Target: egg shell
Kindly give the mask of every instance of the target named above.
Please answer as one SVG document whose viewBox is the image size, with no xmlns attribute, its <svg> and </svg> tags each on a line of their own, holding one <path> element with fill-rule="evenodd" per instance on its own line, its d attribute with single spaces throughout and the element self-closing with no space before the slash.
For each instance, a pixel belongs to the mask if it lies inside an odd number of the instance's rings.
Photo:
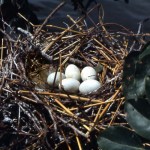
<svg viewBox="0 0 150 150">
<path fill-rule="evenodd" d="M 68 65 L 65 71 L 65 74 L 66 78 L 72 78 L 77 80 L 80 81 L 81 77 L 80 70 L 76 65 L 72 64 Z"/>
<path fill-rule="evenodd" d="M 101 86 L 100 82 L 96 81 L 98 80 L 88 79 L 90 80 L 86 80 L 80 84 L 79 89 L 80 93 L 83 94 L 89 94 L 100 88 Z"/>
<path fill-rule="evenodd" d="M 60 72 L 53 72 L 53 73 L 49 74 L 49 76 L 48 75 L 47 82 L 48 84 L 52 86 L 54 82 L 54 79 L 55 79 L 55 85 L 54 85 L 55 87 L 58 86 L 59 83 L 60 81 L 60 75 L 61 75 L 62 79 L 65 79 L 65 74 L 64 73 L 60 73 Z M 56 78 L 55 78 L 55 74 L 56 74 Z M 56 73 L 57 73 L 57 74 Z"/>
<path fill-rule="evenodd" d="M 83 81 L 90 79 L 96 79 L 96 75 L 97 75 L 96 71 L 93 67 L 87 66 L 88 67 L 84 67 L 81 72 L 81 77 Z"/>
<path fill-rule="evenodd" d="M 63 87 L 63 88 L 66 92 L 73 93 L 77 93 L 79 89 L 80 83 L 78 80 L 71 78 L 65 78 L 67 79 L 63 79 L 61 83 Z M 62 90 L 60 83 L 59 85 L 59 89 Z"/>
</svg>

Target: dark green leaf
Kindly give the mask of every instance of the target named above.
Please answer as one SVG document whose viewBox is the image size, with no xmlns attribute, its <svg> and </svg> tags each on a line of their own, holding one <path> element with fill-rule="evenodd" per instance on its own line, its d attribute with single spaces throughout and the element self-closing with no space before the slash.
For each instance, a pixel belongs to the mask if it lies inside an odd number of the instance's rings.
<svg viewBox="0 0 150 150">
<path fill-rule="evenodd" d="M 95 68 L 95 69 L 97 73 L 101 73 L 103 69 L 103 67 L 99 62 L 98 64 Z"/>
<path fill-rule="evenodd" d="M 146 95 L 148 99 L 149 104 L 150 102 L 150 76 L 146 76 L 145 83 L 145 90 L 146 88 L 145 92 L 146 90 Z"/>
<path fill-rule="evenodd" d="M 134 84 L 134 88 L 135 88 L 134 92 L 136 96 L 134 99 L 141 98 L 145 95 L 145 78 L 142 76 L 136 76 Z"/>
<path fill-rule="evenodd" d="M 144 150 L 142 146 L 141 142 L 138 136 L 132 131 L 124 127 L 116 126 L 112 126 L 108 128 L 101 133 L 100 134 L 98 138 L 97 137 L 97 142 L 100 149 L 105 150 Z"/>
<path fill-rule="evenodd" d="M 136 97 L 136 94 L 135 89 L 136 91 L 135 83 L 135 79 L 136 65 L 138 61 L 138 58 L 139 52 L 133 52 L 129 54 L 126 58 L 124 63 L 123 74 L 123 84 L 122 82 L 123 88 L 123 93 L 126 99 L 131 99 Z"/>
<path fill-rule="evenodd" d="M 150 140 L 150 104 L 144 99 L 140 99 L 136 100 L 132 99 L 127 101 L 126 100 L 125 106 L 126 118 L 129 124 L 135 131 L 137 133 L 143 137 Z"/>
<path fill-rule="evenodd" d="M 149 55 L 150 57 L 150 44 L 148 44 L 143 50 L 139 56 L 139 58 L 140 60 L 144 58 L 144 57 Z"/>
<path fill-rule="evenodd" d="M 144 97 L 146 93 L 145 84 L 145 77 L 148 75 L 150 75 L 150 46 L 148 45 L 140 52 L 133 52 L 129 54 L 125 60 L 123 72 L 123 92 L 126 99 L 137 99 L 142 98 Z"/>
</svg>

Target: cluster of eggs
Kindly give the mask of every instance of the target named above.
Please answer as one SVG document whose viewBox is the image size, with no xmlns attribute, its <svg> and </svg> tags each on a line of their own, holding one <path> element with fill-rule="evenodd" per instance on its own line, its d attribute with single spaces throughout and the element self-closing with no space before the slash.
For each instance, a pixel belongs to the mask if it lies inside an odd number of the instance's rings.
<svg viewBox="0 0 150 150">
<path fill-rule="evenodd" d="M 70 65 L 69 64 L 65 70 L 65 74 L 63 73 L 58 72 L 54 72 L 50 74 L 49 75 L 47 79 L 48 84 L 51 86 L 59 87 L 60 90 L 65 90 L 66 92 L 73 93 L 77 93 L 79 90 L 81 94 L 87 94 L 91 93 L 96 90 L 100 88 L 101 87 L 101 83 L 96 80 L 97 76 L 97 72 L 96 71 L 93 67 L 87 66 L 83 68 L 81 72 L 80 73 L 80 69 L 76 66 L 77 65 L 71 64 Z M 80 85 L 80 81 L 82 80 L 82 82 Z"/>
</svg>

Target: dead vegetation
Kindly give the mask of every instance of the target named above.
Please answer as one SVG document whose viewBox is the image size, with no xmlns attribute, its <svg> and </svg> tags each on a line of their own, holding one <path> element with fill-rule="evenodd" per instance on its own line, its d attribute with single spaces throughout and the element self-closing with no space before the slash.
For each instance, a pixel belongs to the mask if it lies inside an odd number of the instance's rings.
<svg viewBox="0 0 150 150">
<path fill-rule="evenodd" d="M 47 24 L 47 20 L 64 4 L 62 2 L 48 17 L 42 25 L 38 26 L 33 25 L 34 33 L 32 34 L 24 30 L 20 29 L 20 35 L 16 34 L 17 38 L 13 39 L 9 34 L 2 31 L 5 36 L 1 43 L 1 59 L 0 64 L 1 68 L 0 73 L 0 124 L 0 148 L 5 149 L 11 149 L 15 148 L 20 149 L 63 149 L 61 148 L 70 149 L 91 149 L 96 147 L 96 141 L 92 140 L 96 138 L 97 133 L 99 133 L 107 127 L 113 125 L 121 125 L 126 126 L 125 115 L 123 110 L 124 98 L 122 94 L 122 88 L 121 84 L 122 80 L 122 72 L 124 59 L 129 50 L 133 50 L 138 40 L 138 47 L 140 48 L 144 42 L 142 39 L 143 35 L 133 33 L 127 29 L 119 25 L 113 24 L 104 24 L 102 20 L 102 10 L 100 5 L 97 5 L 88 12 L 86 17 L 92 21 L 89 13 L 98 9 L 100 13 L 98 23 L 93 23 L 93 27 L 88 28 L 84 22 L 85 16 L 75 20 L 68 15 L 68 19 L 72 20 L 72 24 L 65 28 L 55 26 Z M 46 82 L 48 72 L 54 70 L 63 72 L 65 66 L 71 62 L 81 68 L 87 65 L 95 67 L 98 71 L 98 80 L 102 83 L 102 87 L 93 93 L 89 93 L 88 95 L 82 95 L 79 93 L 75 95 L 70 94 L 53 87 L 49 87 Z M 49 31 L 52 27 L 60 30 L 60 32 L 54 33 Z M 103 69 L 99 70 L 102 65 Z M 137 36 L 141 38 L 136 39 Z"/>
</svg>

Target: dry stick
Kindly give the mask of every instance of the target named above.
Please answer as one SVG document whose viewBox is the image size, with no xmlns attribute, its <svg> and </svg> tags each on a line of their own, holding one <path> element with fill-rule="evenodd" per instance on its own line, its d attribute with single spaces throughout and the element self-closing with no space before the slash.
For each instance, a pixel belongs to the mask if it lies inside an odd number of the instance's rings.
<svg viewBox="0 0 150 150">
<path fill-rule="evenodd" d="M 140 37 L 146 36 L 150 36 L 150 33 L 143 33 L 139 34 L 135 33 L 129 33 L 117 32 L 119 34 L 127 36 L 134 36 L 132 37 L 138 36 L 142 36 Z"/>
<path fill-rule="evenodd" d="M 108 109 L 112 102 L 114 102 L 114 99 L 117 95 L 119 91 L 118 89 L 117 92 L 112 96 L 111 100 L 108 101 L 107 103 L 108 103 L 101 114 L 99 116 L 100 108 L 94 120 L 94 125 L 92 122 L 92 127 L 87 130 L 89 131 L 85 134 L 89 135 L 89 134 L 92 130 L 94 128 L 95 124 L 99 119 L 101 116 L 102 118 L 102 116 Z M 66 110 L 68 111 L 69 110 L 70 113 L 70 110 L 69 109 Z M 106 102 L 102 103 L 105 104 L 106 104 Z M 98 104 L 101 105 L 102 107 L 102 104 Z M 72 111 L 71 114 L 73 114 Z M 61 112 L 63 113 L 62 110 Z M 115 101 L 117 101 L 116 99 Z M 119 98 L 119 100 L 120 100 L 120 99 Z M 122 100 L 123 100 L 123 99 L 122 98 Z M 74 108 L 74 110 L 75 110 L 75 109 Z"/>
<path fill-rule="evenodd" d="M 144 143 L 143 145 L 145 146 L 149 146 L 150 149 L 150 143 Z"/>
<path fill-rule="evenodd" d="M 47 45 L 49 46 L 47 46 L 41 51 L 45 52 L 51 48 L 53 44 L 61 38 L 68 30 L 67 28 L 65 31 L 61 33 L 62 34 L 54 39 L 56 40 L 54 40 L 49 44 Z"/>
<path fill-rule="evenodd" d="M 61 65 L 63 66 L 70 58 L 73 54 L 77 52 L 80 46 L 81 45 L 79 45 L 75 46 L 75 47 L 69 55 L 62 63 Z"/>
<path fill-rule="evenodd" d="M 63 89 L 62 82 L 62 60 L 61 51 L 59 54 L 59 67 L 60 65 L 59 69 L 61 74 L 60 77 L 59 82 L 60 80 L 60 85 L 61 89 Z"/>
<path fill-rule="evenodd" d="M 9 41 L 10 42 L 11 42 L 15 43 L 16 41 L 11 38 L 6 32 L 1 29 L 0 28 L 0 32 L 1 32 L 6 36 Z"/>
<path fill-rule="evenodd" d="M 64 58 L 71 56 L 70 55 L 70 53 L 62 56 L 60 57 Z M 59 57 L 57 57 L 53 59 L 54 61 L 59 60 Z"/>
<path fill-rule="evenodd" d="M 1 60 L 0 69 L 2 69 L 3 56 L 3 49 L 4 51 L 3 46 L 4 46 L 3 43 L 4 45 L 3 41 L 3 37 L 2 40 L 1 47 L 2 45 L 1 50 Z"/>
<path fill-rule="evenodd" d="M 114 56 L 114 62 L 115 60 L 119 63 L 118 59 L 116 58 L 112 51 L 111 51 L 101 43 L 101 42 L 94 38 L 94 41 L 100 45 L 102 47 L 110 54 L 112 55 L 113 58 Z"/>
<path fill-rule="evenodd" d="M 67 108 L 58 100 L 56 98 L 54 99 L 56 103 L 60 106 L 72 117 L 76 119 L 82 120 L 83 122 L 83 119 L 77 118 L 79 117 L 74 114 Z M 88 130 L 89 130 L 89 127 L 83 124 L 84 128 Z"/>
<path fill-rule="evenodd" d="M 33 36 L 30 32 L 19 27 L 18 26 L 17 30 L 24 34 L 28 37 L 30 37 L 30 39 L 33 39 Z M 19 43 L 19 39 L 18 37 L 18 41 Z"/>
<path fill-rule="evenodd" d="M 109 40 L 114 41 L 116 41 L 112 35 L 111 37 L 111 35 L 106 29 L 103 22 L 102 23 L 102 19 L 99 19 L 100 25 L 101 25 L 103 30 L 107 36 Z M 112 48 L 111 47 L 111 49 L 112 49 Z"/>
<path fill-rule="evenodd" d="M 5 84 L 4 85 L 5 81 L 5 76 L 3 76 L 0 80 L 0 95 L 3 90 L 3 88 L 2 88 Z"/>
<path fill-rule="evenodd" d="M 60 131 L 62 134 L 64 138 L 64 140 L 68 148 L 68 150 L 71 150 L 71 148 L 67 139 L 63 131 L 64 130 L 60 130 Z"/>
<path fill-rule="evenodd" d="M 113 71 L 113 68 L 112 68 L 106 64 L 104 63 L 106 62 L 101 62 L 103 61 L 96 59 L 98 58 L 92 57 L 93 60 L 101 63 L 101 65 L 102 65 L 109 69 L 109 70 Z"/>
<path fill-rule="evenodd" d="M 24 16 L 20 13 L 17 14 L 22 18 L 32 26 L 33 26 L 35 25 L 31 22 Z"/>
<path fill-rule="evenodd" d="M 119 65 L 121 64 L 118 65 L 117 63 L 113 70 L 113 77 L 117 72 L 119 76 L 119 73 L 118 72 L 123 68 L 120 68 L 124 65 L 123 64 Z M 114 78 L 115 78 L 115 77 L 114 76 Z"/>
<path fill-rule="evenodd" d="M 100 112 L 102 108 L 102 104 L 99 108 L 97 113 L 94 119 L 92 127 L 90 129 L 89 133 L 92 131 L 98 121 Z"/>
<path fill-rule="evenodd" d="M 105 79 L 107 72 L 108 68 L 107 68 L 103 66 L 103 71 L 101 75 L 101 78 L 102 84 L 105 83 Z"/>
<path fill-rule="evenodd" d="M 58 142 L 60 143 L 55 144 L 55 146 L 54 150 L 57 150 L 62 146 L 60 145 L 64 143 L 63 139 L 62 141 Z M 67 138 L 70 140 L 73 136 L 73 135 Z M 69 149 L 68 148 L 68 150 L 69 150 Z"/>
<path fill-rule="evenodd" d="M 83 110 L 85 108 L 94 107 L 95 106 L 107 104 L 113 102 L 114 100 L 111 100 L 107 101 L 107 100 L 104 102 L 96 103 L 83 106 Z M 124 100 L 124 97 L 117 99 L 114 101 L 119 101 Z M 73 111 L 74 111 L 78 109 L 79 108 L 72 108 L 68 110 Z"/>
<path fill-rule="evenodd" d="M 74 131 L 76 138 L 76 139 L 78 146 L 79 150 L 83 150 L 82 149 L 81 143 L 78 136 L 76 132 Z"/>
<path fill-rule="evenodd" d="M 101 113 L 100 115 L 99 113 L 99 119 L 105 114 L 111 104 L 112 103 L 108 103 L 105 107 Z M 117 91 L 116 89 L 116 93 L 109 99 L 114 101 L 112 102 L 114 102 L 116 97 L 120 91 L 122 87 L 121 85 L 118 89 Z M 88 136 L 89 136 L 90 132 L 89 131 L 85 134 Z"/>
<path fill-rule="evenodd" d="M 103 116 L 108 109 L 111 104 L 112 103 L 108 103 L 103 110 L 99 116 L 99 119 Z M 86 134 L 88 136 L 90 134 L 89 130 Z"/>
<path fill-rule="evenodd" d="M 112 61 L 111 59 L 109 62 L 105 59 L 106 60 L 102 60 L 98 58 L 97 60 L 97 58 L 93 56 L 94 57 L 90 57 L 94 60 L 92 61 L 96 61 L 100 63 L 107 63 L 111 64 L 114 63 L 113 59 Z M 117 62 L 115 62 L 115 63 L 116 63 Z"/>
<path fill-rule="evenodd" d="M 133 33 L 133 32 L 124 26 L 120 24 L 114 23 L 105 23 L 102 25 L 107 26 L 114 25 L 120 27 L 125 31 L 126 31 L 131 34 Z"/>
<path fill-rule="evenodd" d="M 81 135 L 86 138 L 90 137 L 84 133 L 76 128 L 76 127 L 72 125 L 65 120 L 58 116 L 56 117 L 63 122 L 65 124 L 71 128 L 77 133 L 80 135 Z"/>
<path fill-rule="evenodd" d="M 96 48 L 99 48 L 98 52 L 102 55 L 103 55 L 104 58 L 109 61 L 112 60 L 112 59 L 108 57 L 106 53 L 98 47 Z"/>
<path fill-rule="evenodd" d="M 106 50 L 109 54 L 113 55 L 113 52 L 103 45 L 101 42 L 94 38 L 94 41 Z"/>
<path fill-rule="evenodd" d="M 59 9 L 66 3 L 64 1 L 60 3 L 48 16 L 44 21 L 42 25 L 40 27 L 35 33 L 35 37 L 33 38 L 37 38 L 36 37 L 42 29 L 46 24 L 51 17 L 56 13 L 57 10 L 58 12 L 58 8 Z"/>
<path fill-rule="evenodd" d="M 57 103 L 58 104 L 64 109 L 68 114 L 66 114 L 67 116 L 69 114 L 69 117 L 71 114 L 71 116 L 76 118 L 77 119 L 78 119 L 83 122 L 87 121 L 83 119 L 81 119 L 79 118 L 72 113 L 69 109 L 65 107 L 62 103 L 55 99 L 55 100 Z M 34 102 L 33 99 L 28 98 L 24 96 L 20 96 L 23 98 L 29 101 L 33 101 L 32 102 L 37 103 L 35 100 Z M 87 125 L 82 125 L 88 130 L 89 130 L 89 127 L 85 126 Z M 64 112 L 60 111 L 61 113 L 64 113 L 65 114 Z M 28 91 L 28 93 L 32 93 L 30 92 Z M 17 92 L 20 93 L 20 92 L 21 91 Z M 59 110 L 57 110 L 58 112 L 59 112 Z M 37 93 L 36 92 L 36 94 L 37 94 Z"/>
<path fill-rule="evenodd" d="M 103 100 L 102 99 L 92 100 L 89 98 L 83 97 L 72 95 L 69 94 L 69 97 L 74 100 L 78 100 L 86 102 L 88 101 L 96 103 L 101 102 L 102 104 Z M 68 98 L 68 95 L 66 94 L 57 93 L 45 92 L 34 92 L 34 93 L 43 95 L 56 96 L 64 98 Z M 32 93 L 30 92 L 32 91 L 19 90 L 18 93 L 26 94 L 24 93 L 29 94 Z"/>
<path fill-rule="evenodd" d="M 50 49 L 53 44 L 61 38 L 62 38 L 64 34 L 71 30 L 74 26 L 85 18 L 85 17 L 86 16 L 82 17 L 77 21 L 75 21 L 77 22 L 66 29 L 66 30 L 62 32 L 60 36 L 56 37 L 56 39 L 49 44 L 43 51 L 44 52 L 45 52 L 49 49 Z M 87 14 L 88 14 L 94 10 L 97 6 L 94 7 L 90 10 L 89 11 Z"/>
<path fill-rule="evenodd" d="M 96 29 L 97 27 L 97 26 L 91 17 L 86 13 L 86 16 L 91 22 L 94 26 Z M 97 6 L 98 8 L 100 4 L 98 4 Z M 91 31 L 92 33 L 92 30 Z"/>
<path fill-rule="evenodd" d="M 21 121 L 20 120 L 21 116 L 20 105 L 17 106 L 19 106 L 18 109 L 18 115 L 17 128 L 17 134 L 19 134 L 20 127 L 20 123 Z"/>
<path fill-rule="evenodd" d="M 47 27 L 51 27 L 63 30 L 66 30 L 67 28 L 60 27 L 55 25 L 46 25 Z M 82 32 L 71 29 L 69 31 L 73 33 L 78 33 L 80 35 L 86 35 L 86 32 L 85 34 L 82 30 Z"/>
<path fill-rule="evenodd" d="M 80 66 L 84 66 L 85 65 L 86 67 L 87 63 L 81 60 L 74 58 L 70 58 L 68 61 L 74 64 L 76 64 Z"/>
<path fill-rule="evenodd" d="M 23 96 L 19 96 L 22 98 L 26 100 L 27 101 L 32 102 L 38 104 L 40 103 L 30 98 Z M 41 102 L 40 104 L 42 104 Z"/>
<path fill-rule="evenodd" d="M 137 36 L 133 38 L 136 38 L 130 48 L 129 53 L 134 50 L 135 49 L 133 49 L 138 39 L 138 41 L 139 41 L 138 36 Z M 140 33 L 142 25 L 143 24 L 139 24 L 139 26 L 138 30 L 137 35 Z M 139 40 L 141 41 L 141 39 Z M 143 42 L 142 41 L 142 43 L 143 43 Z M 145 44 L 145 43 L 144 42 L 144 44 Z M 140 45 L 140 47 L 141 47 L 141 46 Z M 139 42 L 139 43 L 140 43 L 140 42 Z"/>
<path fill-rule="evenodd" d="M 92 104 L 84 106 L 83 105 L 83 110 L 84 108 L 88 108 L 91 107 L 89 108 L 96 106 L 102 105 L 110 103 L 111 103 L 115 100 L 110 100 L 112 101 L 102 103 Z M 56 111 L 62 114 L 67 115 L 68 115 L 68 113 L 64 112 L 65 111 L 59 109 L 55 109 Z M 77 107 L 73 108 L 68 109 L 70 108 L 67 109 L 70 111 L 75 111 L 79 109 L 80 108 L 75 108 Z M 116 99 L 115 101 L 125 100 L 123 99 L 125 98 L 120 98 L 122 99 Z M 89 126 L 93 126 L 93 123 L 90 123 Z M 82 119 L 81 121 L 84 122 L 86 121 Z M 55 106 L 54 105 L 54 107 L 55 107 Z M 70 116 L 71 115 L 69 115 L 69 116 Z"/>
<path fill-rule="evenodd" d="M 31 92 L 31 94 L 35 99 L 38 103 L 42 103 L 42 102 L 39 98 L 35 93 Z"/>
<path fill-rule="evenodd" d="M 53 126 L 54 126 L 55 133 L 57 133 L 58 129 L 57 131 L 57 123 L 52 113 L 52 111 L 53 111 L 50 107 L 46 106 L 45 107 L 48 111 L 53 122 Z"/>
<path fill-rule="evenodd" d="M 122 87 L 121 85 L 114 95 L 110 98 L 113 103 L 116 96 L 117 96 L 120 91 Z M 102 117 L 107 110 L 108 108 L 111 104 L 110 102 L 109 104 L 107 104 L 105 108 L 103 110 L 99 117 L 99 119 Z M 116 101 L 116 100 L 115 99 L 115 101 Z"/>
<path fill-rule="evenodd" d="M 22 107 L 22 105 L 19 105 L 21 110 L 34 122 L 34 126 L 41 134 L 41 129 L 38 125 L 38 122 L 37 121 L 30 112 L 26 111 L 25 108 Z"/>
<path fill-rule="evenodd" d="M 76 21 L 69 15 L 67 15 L 68 18 L 75 24 L 76 24 L 76 26 L 79 30 L 80 31 L 83 29 L 77 24 L 76 23 Z"/>
<path fill-rule="evenodd" d="M 79 53 L 88 65 L 91 66 L 89 62 L 85 57 L 81 51 L 79 49 L 78 51 Z"/>
<path fill-rule="evenodd" d="M 53 57 L 66 50 L 67 49 L 71 48 L 71 47 L 76 44 L 81 40 L 78 40 L 70 44 L 66 47 L 53 55 Z"/>
<path fill-rule="evenodd" d="M 67 35 L 61 38 L 63 40 L 69 39 L 72 38 L 77 38 L 81 35 L 84 36 L 81 34 L 77 34 L 73 35 Z M 87 33 L 83 34 L 86 35 L 86 34 Z"/>
<path fill-rule="evenodd" d="M 115 119 L 118 111 L 120 107 L 122 104 L 123 100 L 122 99 L 118 106 L 113 116 L 112 117 L 112 118 L 108 126 L 112 126 L 111 125 Z"/>
<path fill-rule="evenodd" d="M 56 109 L 55 107 L 55 111 L 59 112 L 61 114 L 65 114 L 63 115 L 71 116 L 67 114 L 69 113 L 65 112 L 63 111 L 65 110 Z M 69 110 L 70 110 L 70 109 L 69 108 Z"/>
<path fill-rule="evenodd" d="M 100 5 L 98 9 L 99 17 L 99 22 L 103 30 L 108 37 L 109 37 L 109 33 L 108 32 L 103 24 L 103 21 L 102 20 L 104 16 L 104 11 L 102 5 Z M 101 18 L 100 11 L 100 7 L 102 9 L 102 13 L 103 13 Z"/>
</svg>

